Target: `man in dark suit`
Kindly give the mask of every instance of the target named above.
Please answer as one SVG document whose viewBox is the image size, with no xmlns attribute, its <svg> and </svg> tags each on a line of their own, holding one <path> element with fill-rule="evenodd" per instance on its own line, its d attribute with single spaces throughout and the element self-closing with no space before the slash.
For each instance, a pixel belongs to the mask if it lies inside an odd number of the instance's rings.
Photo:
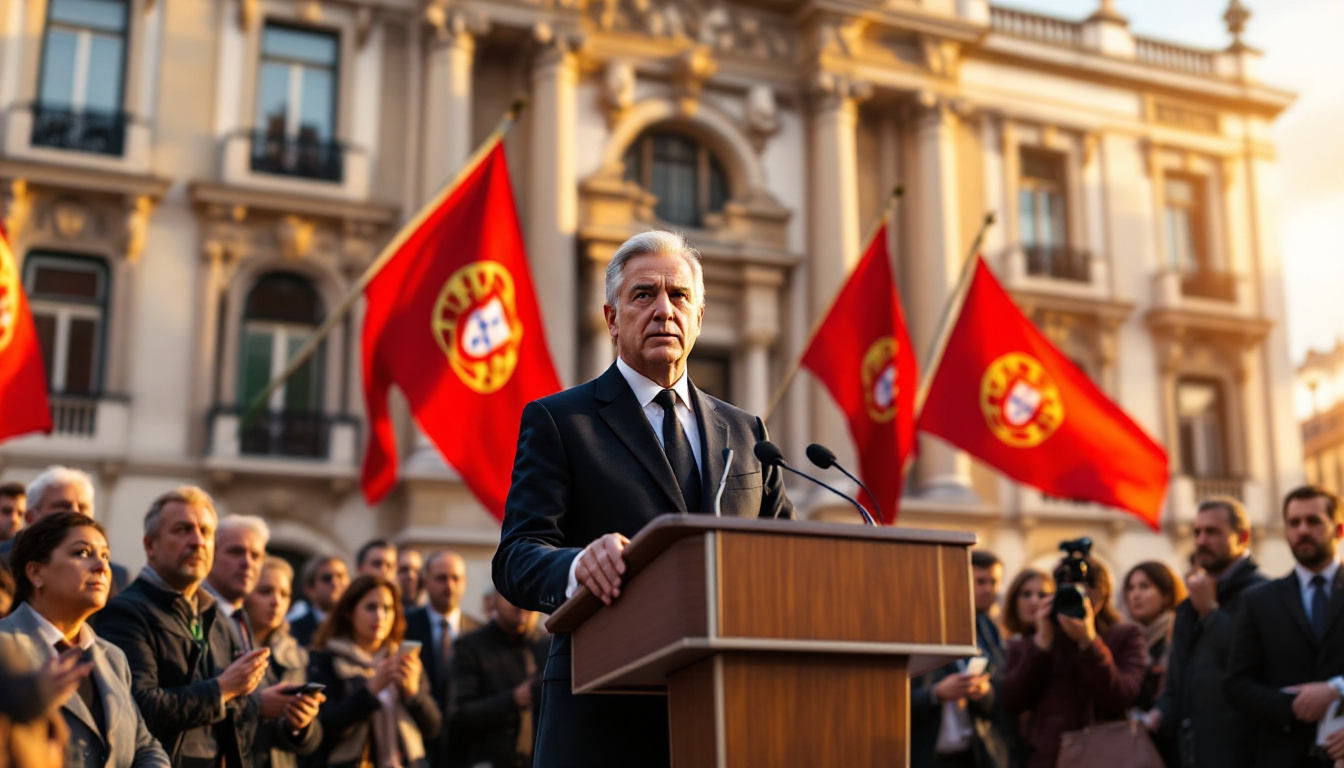
<svg viewBox="0 0 1344 768">
<path fill-rule="evenodd" d="M 1231 497 L 1212 497 L 1200 503 L 1193 527 L 1194 542 L 1193 569 L 1186 579 L 1189 597 L 1177 606 L 1171 638 L 1171 651 L 1164 690 L 1147 720 L 1149 728 L 1171 736 L 1177 744 L 1182 766 L 1197 768 L 1229 768 L 1252 765 L 1254 729 L 1247 722 L 1243 713 L 1231 704 L 1223 693 L 1234 623 L 1242 596 L 1250 589 L 1267 582 L 1248 549 L 1251 530 L 1249 516 L 1242 503 Z"/>
<path fill-rule="evenodd" d="M 527 768 L 532 765 L 534 727 L 540 696 L 540 669 L 544 666 L 550 640 L 535 633 L 537 613 L 517 608 L 496 594 L 491 597 L 491 620 L 483 627 L 465 634 L 457 641 L 452 662 L 452 720 L 461 736 L 460 747 L 470 768 Z"/>
<path fill-rule="evenodd" d="M 712 512 L 714 491 L 725 471 L 724 450 L 732 447 L 735 457 L 723 496 L 722 515 L 792 517 L 778 468 L 762 466 L 753 455 L 754 444 L 768 437 L 762 420 L 697 390 L 686 375 L 686 361 L 699 334 L 705 306 L 701 257 L 677 234 L 651 231 L 632 238 L 617 250 L 607 268 L 605 317 L 619 359 L 597 379 L 531 403 L 524 409 L 500 545 L 493 562 L 494 583 L 508 602 L 531 611 L 552 612 L 582 584 L 609 605 L 621 595 L 624 549 L 630 538 L 660 513 Z M 560 768 L 640 768 L 669 765 L 668 711 L 664 696 L 572 695 L 569 636 L 555 635 L 544 676 L 535 763 Z"/>
<path fill-rule="evenodd" d="M 1254 754 L 1247 764 L 1288 768 L 1326 768 L 1334 764 L 1314 745 L 1318 722 L 1344 693 L 1344 583 L 1337 552 L 1340 539 L 1344 536 L 1344 513 L 1334 495 L 1318 487 L 1305 486 L 1288 493 L 1283 506 L 1285 533 L 1297 564 L 1289 575 L 1243 594 L 1233 636 L 1226 694 L 1247 716 L 1255 730 Z"/>
<path fill-rule="evenodd" d="M 1013 763 L 1017 722 L 998 705 L 998 691 L 1007 667 L 1001 634 L 990 613 L 997 602 L 1003 574 L 1003 565 L 996 555 L 983 549 L 971 552 L 977 643 L 986 662 L 982 674 L 969 674 L 966 660 L 956 661 L 911 680 L 911 768 L 1009 768 Z"/>
<path fill-rule="evenodd" d="M 454 641 L 464 634 L 479 628 L 480 622 L 461 611 L 461 601 L 467 587 L 465 562 L 461 556 L 449 550 L 432 552 L 424 566 L 423 580 L 428 603 L 407 613 L 406 639 L 421 642 L 421 660 L 433 697 L 443 716 L 445 724 L 432 744 L 426 745 L 432 768 L 465 768 L 465 736 L 451 724 L 451 698 L 450 667 L 454 651 Z"/>
<path fill-rule="evenodd" d="M 290 634 L 303 647 L 309 647 L 318 628 L 333 608 L 350 582 L 348 570 L 343 560 L 338 557 L 329 555 L 315 557 L 306 563 L 303 570 L 303 586 L 308 605 L 306 611 L 291 621 Z"/>
</svg>

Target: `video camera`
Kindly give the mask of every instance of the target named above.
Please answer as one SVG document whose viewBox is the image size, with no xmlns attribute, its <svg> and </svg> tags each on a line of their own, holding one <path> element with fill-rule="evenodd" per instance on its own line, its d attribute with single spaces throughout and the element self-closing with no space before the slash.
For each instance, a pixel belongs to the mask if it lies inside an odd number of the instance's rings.
<svg viewBox="0 0 1344 768">
<path fill-rule="evenodd" d="M 1086 588 L 1092 584 L 1092 577 L 1088 560 L 1093 541 L 1087 537 L 1060 542 L 1059 549 L 1065 553 L 1064 558 L 1053 574 L 1057 589 L 1050 617 L 1052 622 L 1058 623 L 1056 617 L 1062 615 L 1080 619 L 1084 618 L 1085 614 L 1083 603 L 1086 597 Z"/>
</svg>

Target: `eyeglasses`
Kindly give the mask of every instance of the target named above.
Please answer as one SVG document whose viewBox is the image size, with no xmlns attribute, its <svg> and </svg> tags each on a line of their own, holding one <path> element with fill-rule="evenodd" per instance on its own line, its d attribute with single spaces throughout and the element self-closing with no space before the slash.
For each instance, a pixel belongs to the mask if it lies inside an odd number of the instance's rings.
<svg viewBox="0 0 1344 768">
<path fill-rule="evenodd" d="M 333 573 L 325 573 L 318 575 L 317 580 L 324 584 L 331 584 L 335 582 L 339 579 L 343 581 L 346 580 L 346 577 Z"/>
</svg>

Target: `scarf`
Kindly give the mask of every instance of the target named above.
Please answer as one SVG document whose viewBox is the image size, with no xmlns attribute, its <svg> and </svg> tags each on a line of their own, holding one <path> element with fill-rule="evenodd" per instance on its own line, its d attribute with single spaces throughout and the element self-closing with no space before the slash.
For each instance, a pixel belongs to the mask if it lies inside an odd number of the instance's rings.
<svg viewBox="0 0 1344 768">
<path fill-rule="evenodd" d="M 342 740 L 329 756 L 329 764 L 340 764 L 359 761 L 368 741 L 370 727 L 377 752 L 373 757 L 375 768 L 404 768 L 407 763 L 412 764 L 425 756 L 424 743 L 417 726 L 401 702 L 396 685 L 389 685 L 376 695 L 381 707 L 367 723 L 356 726 L 348 737 Z M 394 649 L 385 649 L 370 655 L 350 640 L 342 638 L 329 641 L 326 649 L 333 654 L 333 668 L 336 675 L 347 680 L 362 678 L 366 681 L 374 675 L 377 665 L 389 657 Z"/>
<path fill-rule="evenodd" d="M 1165 667 L 1170 648 L 1169 643 L 1162 649 L 1161 658 L 1153 658 L 1154 651 L 1161 642 L 1169 640 L 1175 611 L 1164 611 L 1149 624 L 1140 624 L 1143 630 L 1145 638 L 1145 644 L 1151 665 Z"/>
</svg>

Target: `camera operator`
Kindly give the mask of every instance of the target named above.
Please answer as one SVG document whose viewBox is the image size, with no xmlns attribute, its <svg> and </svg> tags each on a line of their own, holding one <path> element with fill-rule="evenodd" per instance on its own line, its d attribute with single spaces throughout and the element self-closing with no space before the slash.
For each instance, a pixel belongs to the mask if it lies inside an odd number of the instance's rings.
<svg viewBox="0 0 1344 768">
<path fill-rule="evenodd" d="M 1024 733 L 1026 745 L 1026 768 L 1055 768 L 1062 734 L 1096 723 L 1123 719 L 1136 699 L 1148 668 L 1143 634 L 1137 625 L 1123 621 L 1112 604 L 1113 584 L 1109 568 L 1090 556 L 1091 542 L 1087 538 L 1062 542 L 1060 548 L 1066 553 L 1054 575 L 1059 590 L 1042 604 L 1035 634 L 1014 640 L 1008 648 L 1007 670 L 1002 689 L 1002 704 L 1010 714 L 1032 713 Z"/>
</svg>

